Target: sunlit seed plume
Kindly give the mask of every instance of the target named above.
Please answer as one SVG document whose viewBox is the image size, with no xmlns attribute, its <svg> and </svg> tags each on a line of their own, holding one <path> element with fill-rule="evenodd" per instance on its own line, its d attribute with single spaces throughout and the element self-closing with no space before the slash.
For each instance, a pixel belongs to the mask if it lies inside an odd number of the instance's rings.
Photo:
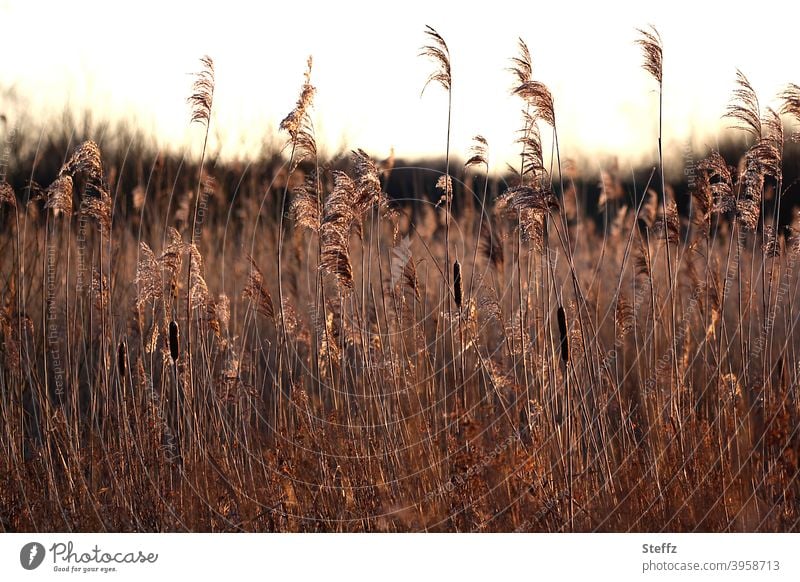
<svg viewBox="0 0 800 582">
<path fill-rule="evenodd" d="M 521 37 L 518 39 L 519 55 L 511 58 L 512 64 L 509 70 L 513 73 L 516 78 L 516 86 L 521 86 L 532 80 L 532 59 L 528 47 Z"/>
<path fill-rule="evenodd" d="M 333 171 L 334 187 L 324 204 L 322 221 L 320 231 L 321 252 L 320 269 L 336 277 L 339 284 L 346 290 L 351 290 L 353 286 L 353 277 L 349 254 L 349 238 L 354 219 L 353 201 L 355 197 L 355 185 L 350 177 L 346 173 L 339 171 Z"/>
<path fill-rule="evenodd" d="M 103 173 L 100 149 L 95 142 L 90 140 L 81 144 L 73 153 L 62 168 L 59 174 L 61 176 L 67 174 L 73 177 L 80 175 L 90 184 L 96 187 L 102 186 L 103 180 Z"/>
<path fill-rule="evenodd" d="M 4 204 L 9 205 L 15 208 L 17 207 L 17 203 L 16 196 L 12 187 L 8 183 L 3 181 L 4 182 L 0 182 L 0 205 Z"/>
<path fill-rule="evenodd" d="M 108 281 L 106 276 L 101 274 L 98 270 L 93 268 L 91 276 L 91 291 L 94 304 L 96 308 L 100 311 L 106 310 L 109 304 L 109 294 Z"/>
<path fill-rule="evenodd" d="M 203 258 L 197 247 L 193 244 L 189 244 L 186 251 L 190 254 L 189 293 L 192 309 L 204 309 L 208 306 L 209 292 L 203 274 Z"/>
<path fill-rule="evenodd" d="M 773 225 L 765 225 L 764 230 L 764 236 L 762 244 L 762 250 L 765 256 L 770 258 L 774 258 L 780 255 L 780 245 L 779 245 L 775 229 Z"/>
<path fill-rule="evenodd" d="M 320 201 L 316 189 L 316 178 L 314 174 L 308 174 L 303 183 L 292 190 L 293 196 L 289 211 L 295 220 L 295 225 L 300 228 L 305 228 L 315 232 L 319 232 L 321 217 Z"/>
<path fill-rule="evenodd" d="M 191 107 L 191 123 L 198 122 L 207 127 L 210 120 L 215 86 L 215 81 L 214 64 L 212 58 L 206 55 L 200 59 L 201 69 L 194 74 L 194 81 L 192 85 L 192 92 L 187 100 Z"/>
<path fill-rule="evenodd" d="M 263 276 L 252 257 L 248 257 L 250 265 L 247 282 L 242 293 L 243 297 L 250 299 L 258 313 L 271 320 L 275 321 L 275 311 L 271 296 L 264 282 Z"/>
<path fill-rule="evenodd" d="M 663 54 L 662 41 L 660 35 L 655 27 L 650 25 L 649 30 L 637 29 L 641 37 L 634 42 L 641 47 L 644 58 L 643 67 L 650 74 L 661 86 L 663 77 Z"/>
<path fill-rule="evenodd" d="M 543 177 L 545 172 L 543 153 L 541 142 L 541 135 L 538 126 L 535 121 L 535 117 L 528 111 L 523 110 L 523 128 L 519 131 L 520 137 L 517 138 L 516 143 L 522 145 L 522 178 L 530 177 L 532 178 Z"/>
<path fill-rule="evenodd" d="M 292 139 L 296 139 L 297 135 L 301 128 L 303 119 L 307 116 L 308 111 L 311 107 L 316 89 L 310 82 L 313 61 L 310 55 L 307 61 L 307 69 L 304 75 L 305 81 L 301 89 L 301 93 L 294 108 L 280 123 L 280 129 L 288 132 Z"/>
<path fill-rule="evenodd" d="M 304 75 L 305 80 L 295 107 L 280 123 L 279 128 L 289 133 L 290 137 L 287 147 L 291 146 L 294 152 L 292 165 L 289 169 L 289 173 L 293 172 L 301 162 L 307 159 L 313 159 L 317 154 L 317 148 L 310 113 L 316 89 L 310 82 L 313 60 L 310 55 L 307 60 L 307 69 Z"/>
<path fill-rule="evenodd" d="M 465 167 L 469 167 L 477 165 L 483 165 L 488 172 L 488 143 L 485 137 L 481 135 L 477 135 L 472 138 L 472 144 L 469 151 L 470 158 L 464 163 Z"/>
<path fill-rule="evenodd" d="M 619 340 L 625 337 L 633 327 L 635 315 L 634 309 L 630 302 L 626 299 L 624 295 L 620 293 L 617 299 L 615 310 L 615 320 L 617 339 Z"/>
<path fill-rule="evenodd" d="M 137 288 L 136 304 L 139 309 L 150 301 L 163 298 L 163 285 L 161 268 L 153 252 L 145 242 L 140 242 L 140 249 L 136 275 L 134 282 Z"/>
<path fill-rule="evenodd" d="M 68 217 L 72 215 L 73 201 L 73 182 L 72 178 L 68 173 L 60 176 L 47 188 L 45 208 L 52 209 L 56 215 L 63 213 Z"/>
<path fill-rule="evenodd" d="M 706 174 L 709 181 L 712 198 L 711 213 L 726 213 L 735 210 L 735 198 L 733 195 L 733 183 L 731 172 L 727 164 L 718 151 L 712 151 L 707 157 L 698 163 L 698 171 Z"/>
<path fill-rule="evenodd" d="M 182 267 L 183 256 L 186 247 L 186 243 L 184 243 L 180 234 L 174 227 L 168 227 L 167 232 L 167 237 L 168 241 L 161 255 L 160 260 L 162 266 L 169 276 L 169 280 L 175 281 Z"/>
<path fill-rule="evenodd" d="M 497 227 L 493 220 L 491 220 L 487 227 L 481 230 L 480 250 L 483 257 L 497 269 L 501 269 L 504 262 L 504 251 Z"/>
<path fill-rule="evenodd" d="M 452 177 L 447 175 L 442 174 L 438 179 L 435 187 L 442 192 L 442 194 L 436 206 L 442 206 L 447 207 L 448 202 L 452 201 L 453 190 Z"/>
<path fill-rule="evenodd" d="M 751 134 L 755 140 L 760 141 L 762 134 L 762 130 L 759 101 L 756 93 L 746 76 L 739 70 L 737 70 L 737 87 L 733 92 L 733 96 L 731 101 L 726 110 L 724 117 L 732 119 L 735 124 L 733 127 L 742 129 Z"/>
<path fill-rule="evenodd" d="M 538 81 L 530 80 L 518 86 L 513 90 L 513 94 L 522 98 L 535 112 L 535 117 L 544 121 L 552 127 L 555 127 L 555 118 L 553 98 L 551 92 L 544 83 Z"/>
<path fill-rule="evenodd" d="M 422 90 L 423 94 L 429 83 L 435 83 L 440 85 L 448 92 L 451 88 L 451 70 L 449 50 L 446 43 L 443 38 L 434 28 L 426 25 L 425 34 L 430 42 L 430 44 L 423 46 L 420 51 L 419 56 L 427 57 L 433 61 L 435 68 L 433 72 L 428 77 Z"/>
<path fill-rule="evenodd" d="M 800 124 L 800 85 L 791 83 L 781 93 L 779 96 L 783 103 L 781 109 L 781 113 L 787 114 L 793 116 L 796 122 Z M 792 134 L 793 141 L 800 141 L 800 131 L 799 131 Z"/>
<path fill-rule="evenodd" d="M 101 185 L 88 189 L 86 195 L 82 198 L 81 205 L 81 214 L 97 222 L 98 227 L 103 234 L 107 236 L 111 232 L 112 212 L 112 201 L 108 192 Z"/>
<path fill-rule="evenodd" d="M 642 204 L 638 219 L 644 222 L 642 223 L 649 229 L 653 227 L 656 220 L 658 209 L 658 194 L 652 189 L 648 189 L 645 195 L 646 199 Z"/>
</svg>

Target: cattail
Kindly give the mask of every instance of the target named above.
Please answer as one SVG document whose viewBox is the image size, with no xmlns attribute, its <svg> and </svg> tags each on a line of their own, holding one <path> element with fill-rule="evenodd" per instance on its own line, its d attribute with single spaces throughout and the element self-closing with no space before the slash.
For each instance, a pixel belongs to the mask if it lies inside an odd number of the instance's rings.
<svg viewBox="0 0 800 582">
<path fill-rule="evenodd" d="M 569 347 L 567 329 L 565 310 L 562 306 L 559 306 L 557 312 L 557 318 L 560 336 L 561 359 L 566 364 L 569 360 Z"/>
<path fill-rule="evenodd" d="M 174 320 L 169 323 L 169 339 L 170 355 L 174 364 L 177 360 L 179 355 L 179 330 L 177 322 L 176 323 Z"/>
<path fill-rule="evenodd" d="M 462 279 L 461 266 L 458 260 L 455 260 L 453 266 L 453 276 L 454 298 L 455 303 L 457 308 L 460 310 L 462 306 Z"/>
<path fill-rule="evenodd" d="M 127 367 L 127 363 L 126 346 L 124 341 L 120 341 L 118 346 L 117 359 L 118 370 L 120 378 L 124 378 L 126 375 Z"/>
</svg>

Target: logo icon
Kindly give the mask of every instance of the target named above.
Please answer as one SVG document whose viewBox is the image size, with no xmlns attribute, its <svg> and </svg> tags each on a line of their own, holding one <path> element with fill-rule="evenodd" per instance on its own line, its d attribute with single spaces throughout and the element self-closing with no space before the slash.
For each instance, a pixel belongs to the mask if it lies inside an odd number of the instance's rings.
<svg viewBox="0 0 800 582">
<path fill-rule="evenodd" d="M 45 557 L 45 549 L 42 544 L 35 542 L 30 542 L 23 546 L 20 553 L 20 562 L 23 568 L 27 570 L 33 570 L 41 565 Z"/>
</svg>

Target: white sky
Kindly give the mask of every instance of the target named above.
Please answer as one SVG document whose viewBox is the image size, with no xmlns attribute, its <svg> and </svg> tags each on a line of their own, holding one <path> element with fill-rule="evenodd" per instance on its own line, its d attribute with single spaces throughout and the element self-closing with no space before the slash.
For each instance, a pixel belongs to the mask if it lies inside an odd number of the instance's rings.
<svg viewBox="0 0 800 582">
<path fill-rule="evenodd" d="M 391 4 L 372 2 L 310 2 L 304 7 L 289 1 L 259 4 L 229 0 L 212 2 L 45 2 L 0 0 L 0 86 L 14 85 L 34 103 L 32 111 L 92 108 L 101 116 L 125 116 L 158 135 L 159 143 L 177 145 L 196 140 L 198 128 L 189 129 L 187 97 L 199 56 L 207 53 L 216 61 L 217 81 L 212 129 L 222 133 L 222 154 L 235 155 L 252 150 L 265 141 L 295 103 L 308 54 L 314 57 L 313 81 L 318 90 L 314 116 L 319 140 L 331 151 L 341 144 L 363 148 L 382 158 L 393 145 L 400 156 L 444 154 L 446 99 L 442 89 L 431 86 L 420 99 L 420 90 L 433 64 L 418 56 L 425 23 L 436 27 L 450 45 L 453 70 L 453 153 L 465 155 L 472 135 L 482 133 L 489 139 L 491 156 L 496 164 L 513 158 L 521 104 L 507 93 L 513 79 L 507 70 L 519 35 L 530 45 L 535 78 L 548 84 L 554 94 L 563 156 L 610 154 L 647 161 L 656 158 L 657 100 L 654 81 L 643 71 L 634 28 L 654 23 L 664 39 L 665 140 L 681 144 L 690 136 L 700 143 L 713 143 L 734 83 L 736 67 L 743 69 L 767 106 L 787 82 L 800 82 L 794 15 L 785 3 L 761 1 L 756 4 L 714 3 L 577 2 L 490 1 L 449 5 L 411 0 Z"/>
</svg>

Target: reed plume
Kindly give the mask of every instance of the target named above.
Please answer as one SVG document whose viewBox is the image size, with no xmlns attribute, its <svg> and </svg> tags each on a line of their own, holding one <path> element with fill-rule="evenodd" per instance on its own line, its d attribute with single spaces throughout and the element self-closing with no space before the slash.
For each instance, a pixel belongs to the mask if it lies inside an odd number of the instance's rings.
<svg viewBox="0 0 800 582">
<path fill-rule="evenodd" d="M 6 182 L 2 181 L 0 184 L 0 205 L 4 204 L 16 208 L 17 204 L 16 195 L 12 187 Z"/>
<path fill-rule="evenodd" d="M 426 29 L 424 33 L 429 38 L 430 44 L 423 46 L 420 51 L 419 56 L 427 57 L 432 60 L 435 66 L 434 71 L 430 74 L 425 83 L 422 90 L 423 94 L 429 84 L 433 82 L 440 85 L 448 92 L 451 90 L 451 73 L 450 54 L 446 43 L 442 36 L 431 26 L 426 25 Z"/>
<path fill-rule="evenodd" d="M 191 93 L 187 100 L 191 107 L 191 114 L 190 119 L 192 123 L 196 122 L 207 127 L 210 122 L 215 86 L 215 73 L 213 59 L 207 55 L 200 57 L 201 69 L 194 74 L 194 79 Z"/>
</svg>

